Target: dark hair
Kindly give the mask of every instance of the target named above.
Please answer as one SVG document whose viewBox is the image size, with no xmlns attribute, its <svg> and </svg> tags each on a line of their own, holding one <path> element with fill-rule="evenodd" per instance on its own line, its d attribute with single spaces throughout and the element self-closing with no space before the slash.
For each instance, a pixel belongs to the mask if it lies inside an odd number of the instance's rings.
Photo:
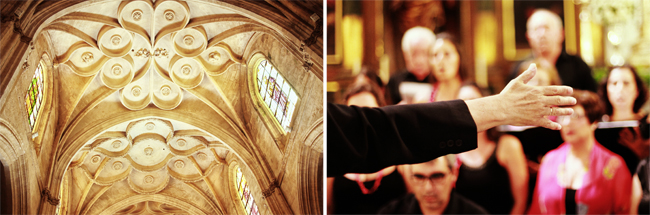
<svg viewBox="0 0 650 215">
<path fill-rule="evenodd" d="M 437 35 L 436 36 L 436 40 L 441 39 L 451 42 L 459 56 L 458 74 L 460 75 L 461 82 L 464 82 L 470 79 L 468 70 L 465 65 L 465 64 L 462 59 L 466 59 L 464 55 L 463 48 L 459 43 L 457 39 L 452 34 L 445 32 L 443 32 Z M 430 81 L 431 83 L 435 83 L 437 81 L 433 75 L 430 75 Z"/>
<path fill-rule="evenodd" d="M 377 86 L 381 89 L 385 88 L 384 87 L 384 83 L 383 82 L 375 70 L 369 69 L 367 67 L 363 67 L 360 72 L 360 75 L 365 75 L 370 81 L 371 82 L 377 84 Z"/>
<path fill-rule="evenodd" d="M 588 119 L 590 123 L 596 122 L 601 119 L 602 115 L 604 114 L 604 110 L 602 102 L 599 96 L 595 93 L 590 91 L 584 90 L 580 90 L 574 89 L 572 96 L 577 100 L 576 106 L 578 105 L 582 106 Z"/>
<path fill-rule="evenodd" d="M 634 102 L 633 109 L 633 113 L 638 113 L 641 108 L 648 98 L 648 92 L 647 88 L 638 74 L 634 68 L 630 65 L 626 64 L 626 65 L 614 67 L 610 68 L 607 75 L 601 82 L 599 91 L 601 98 L 605 104 L 605 113 L 609 115 L 613 114 L 613 107 L 610 101 L 609 101 L 607 88 L 608 82 L 609 76 L 610 78 L 611 72 L 615 69 L 622 69 L 626 68 L 630 70 L 633 74 L 637 88 L 638 95 Z"/>
<path fill-rule="evenodd" d="M 386 105 L 382 92 L 378 85 L 374 81 L 370 80 L 367 76 L 361 74 L 356 77 L 354 81 L 348 88 L 344 96 L 346 102 L 351 96 L 364 92 L 368 92 L 372 94 L 375 98 L 379 107 Z"/>
</svg>

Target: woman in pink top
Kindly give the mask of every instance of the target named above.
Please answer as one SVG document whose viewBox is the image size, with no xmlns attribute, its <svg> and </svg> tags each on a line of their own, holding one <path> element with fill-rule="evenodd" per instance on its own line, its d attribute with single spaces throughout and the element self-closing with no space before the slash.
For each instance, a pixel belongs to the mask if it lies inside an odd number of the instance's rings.
<svg viewBox="0 0 650 215">
<path fill-rule="evenodd" d="M 562 137 L 566 142 L 546 154 L 541 163 L 532 203 L 529 214 L 625 214 L 630 213 L 631 177 L 629 171 L 621 157 L 611 152 L 596 142 L 594 132 L 597 127 L 597 120 L 603 115 L 603 108 L 597 94 L 587 91 L 574 90 L 573 97 L 577 99 L 577 104 L 573 106 L 574 114 L 566 117 L 559 117 L 558 121 L 563 125 L 561 132 Z"/>
</svg>

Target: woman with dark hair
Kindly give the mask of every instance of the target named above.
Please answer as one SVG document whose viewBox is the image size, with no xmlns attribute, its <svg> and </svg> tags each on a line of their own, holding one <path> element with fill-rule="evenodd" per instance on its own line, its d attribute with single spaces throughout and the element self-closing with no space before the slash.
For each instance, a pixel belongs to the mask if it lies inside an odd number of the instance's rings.
<svg viewBox="0 0 650 215">
<path fill-rule="evenodd" d="M 604 117 L 604 121 L 633 121 L 639 121 L 640 126 L 647 126 L 647 114 L 642 109 L 642 107 L 648 99 L 648 90 L 640 77 L 632 66 L 628 65 L 617 67 L 613 67 L 609 72 L 600 86 L 600 94 L 605 106 L 606 117 Z M 631 150 L 636 156 L 623 156 L 628 164 L 632 173 L 634 173 L 635 168 L 639 160 L 647 157 L 650 153 L 650 140 L 642 135 L 644 131 L 647 135 L 647 130 L 642 130 L 637 126 L 625 128 L 620 130 L 619 139 L 602 143 L 613 151 L 627 151 Z M 622 148 L 624 145 L 627 149 L 618 150 L 615 148 Z"/>
<path fill-rule="evenodd" d="M 450 100 L 457 99 L 458 94 L 463 83 L 465 81 L 469 78 L 463 63 L 462 49 L 454 37 L 447 33 L 442 33 L 437 35 L 436 39 L 431 47 L 430 52 L 431 57 L 430 62 L 432 74 L 430 82 L 432 83 L 433 87 L 431 92 L 418 94 L 415 98 L 419 102 L 429 102 Z"/>
<path fill-rule="evenodd" d="M 605 102 L 605 113 L 610 116 L 608 121 L 640 120 L 645 114 L 640 110 L 648 98 L 648 90 L 634 68 L 634 67 L 627 65 L 623 66 L 612 68 L 600 86 L 601 99 Z"/>
<path fill-rule="evenodd" d="M 622 129 L 619 134 L 618 143 L 632 150 L 641 161 L 633 177 L 632 214 L 643 214 L 648 212 L 648 203 L 650 198 L 648 194 L 648 156 L 650 153 L 650 140 L 648 137 L 648 113 L 644 113 L 642 107 L 648 99 L 648 90 L 634 68 L 629 65 L 612 68 L 607 75 L 605 80 L 601 83 L 600 88 L 601 99 L 604 101 L 606 114 L 610 117 L 604 117 L 611 121 L 639 121 L 640 126 Z M 640 129 L 641 126 L 646 129 Z"/>
<path fill-rule="evenodd" d="M 574 113 L 570 116 L 558 117 L 558 122 L 562 124 L 561 135 L 565 143 L 545 155 L 540 166 L 531 207 L 529 211 L 530 214 L 621 214 L 630 212 L 632 182 L 630 173 L 620 156 L 608 150 L 597 142 L 594 132 L 597 127 L 597 122 L 602 116 L 603 108 L 598 95 L 589 91 L 574 90 L 573 96 L 577 101 L 576 105 L 572 106 Z"/>
</svg>

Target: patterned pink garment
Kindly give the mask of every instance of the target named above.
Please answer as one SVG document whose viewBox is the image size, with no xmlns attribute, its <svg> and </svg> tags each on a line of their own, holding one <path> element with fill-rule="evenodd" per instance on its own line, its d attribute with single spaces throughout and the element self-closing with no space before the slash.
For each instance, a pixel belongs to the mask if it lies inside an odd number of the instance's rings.
<svg viewBox="0 0 650 215">
<path fill-rule="evenodd" d="M 621 157 L 608 150 L 596 142 L 590 155 L 590 164 L 584 179 L 583 186 L 577 190 L 575 200 L 578 214 L 629 214 L 630 209 L 631 183 L 632 182 L 630 173 Z M 538 176 L 531 207 L 528 212 L 530 214 L 566 214 L 565 209 L 565 187 L 559 186 L 558 175 L 562 174 L 564 164 L 570 148 L 569 144 L 565 142 L 557 148 L 547 153 L 540 166 Z"/>
</svg>

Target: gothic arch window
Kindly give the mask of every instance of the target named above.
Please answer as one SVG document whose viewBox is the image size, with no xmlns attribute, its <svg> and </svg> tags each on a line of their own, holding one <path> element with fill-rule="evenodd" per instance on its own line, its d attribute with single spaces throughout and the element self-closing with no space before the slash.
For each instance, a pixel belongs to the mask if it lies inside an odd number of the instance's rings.
<svg viewBox="0 0 650 215">
<path fill-rule="evenodd" d="M 241 168 L 236 167 L 235 179 L 237 192 L 241 205 L 246 212 L 247 215 L 259 215 L 259 210 L 257 205 L 250 191 L 247 181 L 242 173 Z"/>
<path fill-rule="evenodd" d="M 30 127 L 33 132 L 38 119 L 39 113 L 41 112 L 41 108 L 43 104 L 44 76 L 44 62 L 40 61 L 36 69 L 32 78 L 27 92 L 25 96 L 25 104 L 27 111 L 28 115 L 28 119 Z"/>
<path fill-rule="evenodd" d="M 297 101 L 298 101 L 298 97 L 294 89 L 269 61 L 266 59 L 262 59 L 257 63 L 256 72 L 257 89 L 261 100 L 265 103 L 267 108 L 277 121 L 277 122 L 283 130 L 285 132 L 289 131 L 290 126 Z"/>
</svg>

